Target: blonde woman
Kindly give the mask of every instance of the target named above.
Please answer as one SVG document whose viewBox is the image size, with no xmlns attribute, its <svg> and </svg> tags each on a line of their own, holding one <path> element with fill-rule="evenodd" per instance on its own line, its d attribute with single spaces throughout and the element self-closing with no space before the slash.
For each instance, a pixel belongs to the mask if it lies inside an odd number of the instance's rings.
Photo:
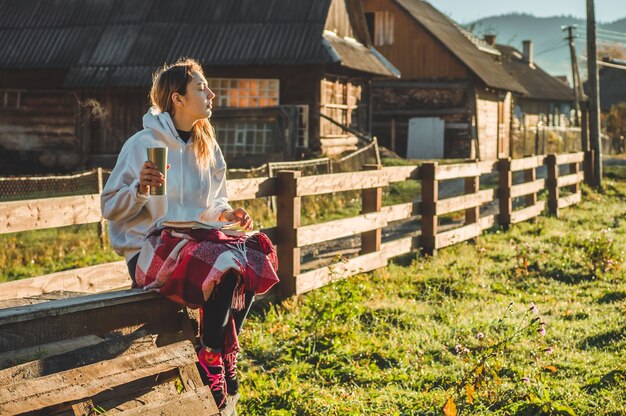
<svg viewBox="0 0 626 416">
<path fill-rule="evenodd" d="M 215 95 L 209 88 L 201 67 L 195 60 L 186 59 L 163 67 L 155 73 L 150 94 L 152 107 L 143 118 L 144 129 L 129 138 L 122 148 L 115 167 L 102 193 L 102 213 L 109 220 L 111 244 L 117 253 L 125 256 L 132 279 L 136 281 L 135 271 L 140 269 L 137 264 L 141 249 L 148 236 L 158 232 L 163 221 L 223 221 L 236 222 L 245 229 L 250 230 L 254 222 L 243 208 L 232 209 L 227 200 L 225 176 L 226 165 L 209 120 Z M 227 330 L 227 323 L 233 321 L 235 331 L 239 331 L 252 301 L 253 294 L 250 290 L 245 293 L 245 306 L 240 310 L 234 310 L 233 294 L 243 279 L 236 273 L 228 272 L 216 283 L 215 290 L 207 290 L 206 279 L 196 288 L 209 298 L 202 305 L 202 347 L 198 353 L 200 365 L 204 368 L 216 402 L 221 408 L 225 403 L 226 393 L 235 394 L 238 389 L 235 363 L 238 346 L 235 335 L 236 350 L 234 354 L 221 354 L 226 339 L 232 338 L 232 331 Z M 164 177 L 153 163 L 145 160 L 148 147 L 168 147 L 167 196 L 151 196 L 148 188 L 164 186 Z M 195 303 L 186 300 L 180 293 L 184 304 Z"/>
</svg>

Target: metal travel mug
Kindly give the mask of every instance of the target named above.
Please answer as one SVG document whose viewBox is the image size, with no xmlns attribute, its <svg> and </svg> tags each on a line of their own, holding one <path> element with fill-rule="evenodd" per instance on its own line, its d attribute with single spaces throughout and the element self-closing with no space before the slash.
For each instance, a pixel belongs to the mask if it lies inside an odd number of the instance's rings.
<svg viewBox="0 0 626 416">
<path fill-rule="evenodd" d="M 156 164 L 159 171 L 164 175 L 165 181 L 161 186 L 150 186 L 150 195 L 166 195 L 166 189 L 168 149 L 167 147 L 152 147 L 147 149 L 147 159 L 152 162 Z"/>
</svg>

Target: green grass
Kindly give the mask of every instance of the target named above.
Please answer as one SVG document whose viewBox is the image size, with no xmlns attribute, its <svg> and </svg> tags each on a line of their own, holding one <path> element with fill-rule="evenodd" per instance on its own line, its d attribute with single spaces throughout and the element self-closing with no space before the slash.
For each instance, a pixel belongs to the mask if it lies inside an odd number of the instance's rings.
<svg viewBox="0 0 626 416">
<path fill-rule="evenodd" d="M 124 259 L 118 256 L 108 247 L 102 250 L 96 224 L 88 224 L 0 235 L 0 282 L 20 279 L 71 269 Z"/>
<path fill-rule="evenodd" d="M 440 251 L 436 259 L 405 255 L 384 269 L 354 277 L 278 304 L 258 305 L 241 336 L 243 351 L 241 362 L 242 394 L 238 412 L 247 415 L 440 415 L 447 400 L 451 397 L 462 415 L 621 415 L 626 413 L 626 322 L 626 286 L 623 266 L 626 243 L 626 183 L 606 179 L 604 195 L 584 189 L 584 202 L 578 207 L 564 210 L 562 219 L 541 217 L 534 223 L 518 224 L 509 230 L 485 234 L 474 243 L 465 243 Z M 537 332 L 538 321 L 499 347 L 490 348 L 510 336 L 521 322 L 528 323 L 535 315 L 527 309 L 535 302 L 546 330 L 545 337 Z M 456 354 L 457 343 L 468 351 Z"/>
</svg>

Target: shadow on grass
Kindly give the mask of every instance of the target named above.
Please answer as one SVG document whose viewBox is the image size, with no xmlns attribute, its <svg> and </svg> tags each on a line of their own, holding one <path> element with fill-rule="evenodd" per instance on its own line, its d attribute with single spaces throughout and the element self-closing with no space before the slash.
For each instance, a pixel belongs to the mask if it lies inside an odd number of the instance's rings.
<svg viewBox="0 0 626 416">
<path fill-rule="evenodd" d="M 623 346 L 622 341 L 626 340 L 626 326 L 622 327 L 623 328 L 608 331 L 588 337 L 580 343 L 579 347 L 584 350 L 592 349 L 593 348 L 598 349 L 619 350 Z"/>
<path fill-rule="evenodd" d="M 597 300 L 597 303 L 602 304 L 606 304 L 615 303 L 623 300 L 626 299 L 626 292 L 620 291 L 614 291 L 616 292 L 611 292 L 605 293 L 602 297 Z"/>
<path fill-rule="evenodd" d="M 538 272 L 541 276 L 557 281 L 564 283 L 569 284 L 575 285 L 580 283 L 593 281 L 597 279 L 596 275 L 592 273 L 580 271 L 565 271 L 561 269 L 556 268 L 552 269 L 545 270 Z"/>
<path fill-rule="evenodd" d="M 589 384 L 583 387 L 583 390 L 588 393 L 595 393 L 599 391 L 599 390 L 608 389 L 621 385 L 626 384 L 626 371 L 622 370 L 613 370 L 601 377 L 593 379 Z"/>
</svg>

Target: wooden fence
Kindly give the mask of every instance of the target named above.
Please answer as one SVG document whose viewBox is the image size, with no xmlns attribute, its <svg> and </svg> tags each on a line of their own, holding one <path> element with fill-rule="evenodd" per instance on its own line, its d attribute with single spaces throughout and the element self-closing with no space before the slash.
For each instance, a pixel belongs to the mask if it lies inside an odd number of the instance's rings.
<svg viewBox="0 0 626 416">
<path fill-rule="evenodd" d="M 421 248 L 426 254 L 435 254 L 438 249 L 477 237 L 486 229 L 499 225 L 504 227 L 536 217 L 544 212 L 546 203 L 538 200 L 537 194 L 547 188 L 547 211 L 558 216 L 562 208 L 578 203 L 581 199 L 580 187 L 583 177 L 580 167 L 585 155 L 580 153 L 528 157 L 521 159 L 441 165 L 435 162 L 424 163 L 420 166 L 383 167 L 375 165 L 367 165 L 364 171 L 310 176 L 303 176 L 297 171 L 281 171 L 277 177 L 227 180 L 227 187 L 231 202 L 273 196 L 277 197 L 277 227 L 262 229 L 278 247 L 281 297 L 304 293 L 355 273 L 369 271 L 386 266 L 388 259 Z M 0 234 L 69 225 L 102 222 L 99 194 L 86 195 L 0 203 Z M 90 293 L 125 288 L 130 284 L 125 263 L 120 261 L 0 284 L 0 300 L 33 296 L 60 290 Z M 362 212 L 357 216 L 305 226 L 301 225 L 301 198 L 305 196 L 336 193 L 345 191 L 361 191 Z M 361 236 L 361 248 L 358 255 L 324 267 L 302 272 L 301 247 L 352 236 Z M 392 184 L 411 179 L 421 181 L 421 202 L 411 202 L 382 207 L 382 190 Z M 420 216 L 421 232 L 382 242 L 382 231 L 391 223 Z M 464 180 L 462 195 L 440 198 L 440 183 L 452 180 Z M 441 217 L 459 212 L 464 219 L 455 221 L 444 228 L 440 224 Z M 497 177 L 492 188 L 481 186 L 482 175 Z M 537 179 L 538 168 L 545 167 L 548 173 L 545 179 Z M 561 196 L 563 188 L 569 188 L 569 194 Z"/>
</svg>

